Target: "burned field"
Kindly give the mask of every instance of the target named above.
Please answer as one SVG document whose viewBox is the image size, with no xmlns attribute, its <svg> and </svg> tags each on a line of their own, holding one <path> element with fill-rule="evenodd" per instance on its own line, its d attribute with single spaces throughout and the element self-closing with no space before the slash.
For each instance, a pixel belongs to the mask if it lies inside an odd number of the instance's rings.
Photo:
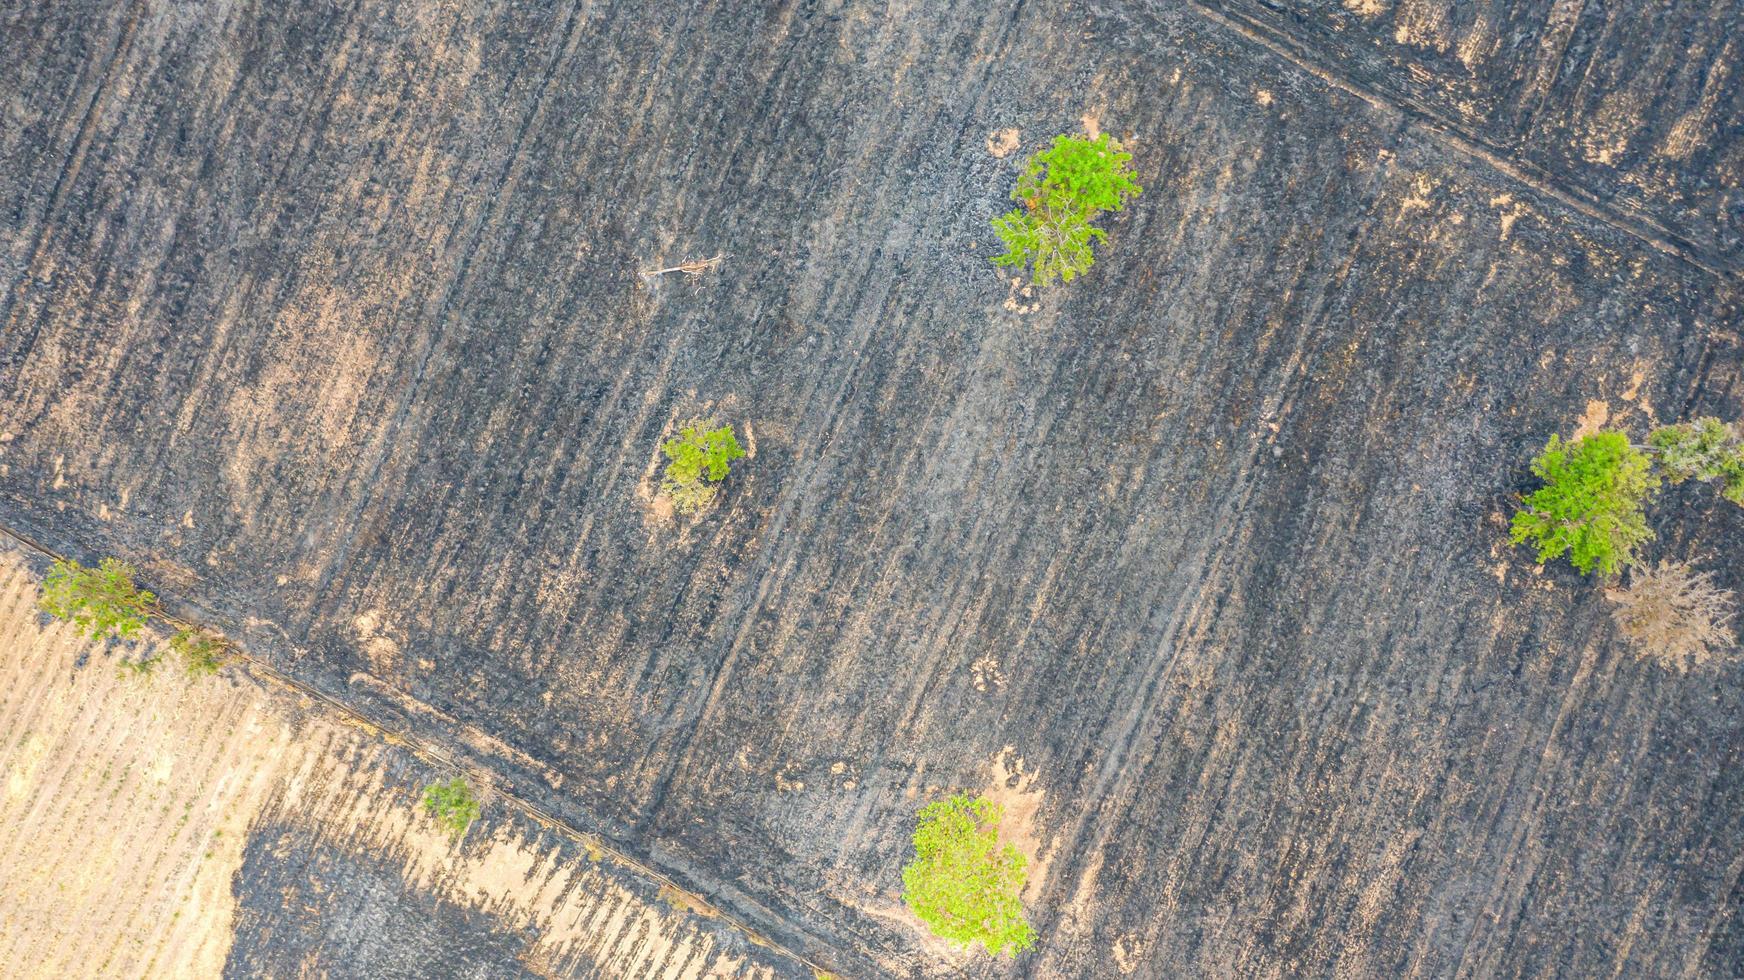
<svg viewBox="0 0 1744 980">
<path fill-rule="evenodd" d="M 578 863 L 586 835 L 708 901 L 742 969 L 865 976 L 1736 975 L 1744 972 L 1744 667 L 1671 673 L 1630 654 L 1592 581 L 1507 546 L 1507 518 L 1548 435 L 1742 412 L 1740 6 L 1375 3 L 791 4 L 131 4 L 62 3 L 1 12 L 6 121 L 0 147 L 0 525 L 55 553 L 128 558 L 174 613 L 219 628 L 261 663 L 392 735 L 480 773 L 550 823 L 524 830 Z M 432 950 L 476 975 L 703 975 L 704 961 L 554 958 L 371 832 L 393 812 L 334 792 L 332 836 L 285 837 L 310 818 L 282 801 L 257 809 L 233 876 L 232 974 L 427 972 Z M 966 954 L 933 940 L 901 904 L 901 872 L 917 807 L 960 789 L 996 796 L 1032 871 L 1024 902 L 1040 939 L 1016 961 Z M 1081 280 L 1036 291 L 987 264 L 1021 159 L 1058 132 L 1116 133 L 1145 186 Z M 1652 556 L 1701 557 L 1727 588 L 1743 588 L 1744 510 L 1686 486 L 1655 507 Z M 691 519 L 657 497 L 661 440 L 703 414 L 733 425 L 746 446 L 713 506 Z M 702 275 L 641 273 L 721 255 Z M 381 944 L 348 931 L 361 908 Z M 730 944 L 741 926 L 778 947 Z"/>
</svg>

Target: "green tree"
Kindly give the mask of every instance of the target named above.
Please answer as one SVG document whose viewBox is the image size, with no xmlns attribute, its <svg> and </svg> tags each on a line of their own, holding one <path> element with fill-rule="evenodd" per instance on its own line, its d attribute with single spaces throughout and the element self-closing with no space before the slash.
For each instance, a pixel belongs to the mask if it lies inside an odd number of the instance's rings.
<svg viewBox="0 0 1744 980">
<path fill-rule="evenodd" d="M 1011 844 L 1001 844 L 997 836 L 1003 810 L 989 799 L 959 794 L 922 808 L 914 835 L 915 859 L 903 869 L 904 897 L 911 910 L 939 936 L 966 945 L 979 941 L 993 954 L 1015 955 L 1033 945 L 1036 935 L 1022 914 L 1021 895 L 1026 879 L 1026 858 Z"/>
<path fill-rule="evenodd" d="M 1649 433 L 1648 444 L 1657 453 L 1657 461 L 1668 482 L 1676 484 L 1692 479 L 1702 482 L 1719 482 L 1722 497 L 1744 506 L 1744 426 L 1726 423 L 1717 418 L 1704 417 L 1685 422 L 1660 427 Z"/>
<path fill-rule="evenodd" d="M 57 559 L 44 581 L 38 607 L 55 618 L 68 621 L 92 639 L 102 639 L 111 635 L 125 639 L 134 636 L 145 626 L 156 607 L 156 595 L 137 587 L 133 580 L 135 571 L 131 565 L 114 558 L 104 558 L 94 570 L 70 559 Z"/>
<path fill-rule="evenodd" d="M 445 783 L 438 781 L 425 788 L 423 800 L 424 809 L 455 837 L 463 835 L 472 822 L 480 816 L 481 808 L 470 787 L 463 778 L 457 777 Z"/>
<path fill-rule="evenodd" d="M 1066 283 L 1090 268 L 1094 262 L 1093 242 L 1106 239 L 1106 232 L 1090 223 L 1103 213 L 1123 210 L 1127 200 L 1143 192 L 1127 164 L 1131 157 L 1104 133 L 1096 139 L 1058 135 L 1052 146 L 1031 156 L 1010 197 L 1022 205 L 991 222 L 1008 251 L 990 260 L 1000 267 L 1033 265 L 1034 283 L 1044 287 L 1057 278 Z"/>
<path fill-rule="evenodd" d="M 728 475 L 731 461 L 745 456 L 730 425 L 711 429 L 714 421 L 697 419 L 684 424 L 677 437 L 663 444 L 662 449 L 668 460 L 661 491 L 671 499 L 676 510 L 685 514 L 696 513 L 711 503 L 718 491 L 718 483 Z"/>
<path fill-rule="evenodd" d="M 1600 432 L 1566 444 L 1554 434 L 1543 452 L 1533 460 L 1532 470 L 1544 484 L 1525 499 L 1523 508 L 1514 514 L 1511 527 L 1513 544 L 1531 543 L 1540 564 L 1568 553 L 1570 562 L 1584 574 L 1597 570 L 1609 577 L 1635 561 L 1636 549 L 1653 536 L 1645 521 L 1644 505 L 1660 484 L 1648 455 L 1630 444 L 1626 436 L 1617 432 Z"/>
</svg>

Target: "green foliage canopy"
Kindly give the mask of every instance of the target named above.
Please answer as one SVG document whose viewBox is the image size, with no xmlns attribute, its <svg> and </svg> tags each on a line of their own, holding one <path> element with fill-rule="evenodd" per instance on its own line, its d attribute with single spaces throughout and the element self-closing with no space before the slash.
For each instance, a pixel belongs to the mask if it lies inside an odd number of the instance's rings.
<svg viewBox="0 0 1744 980">
<path fill-rule="evenodd" d="M 1657 453 L 1657 460 L 1669 483 L 1676 484 L 1689 480 L 1720 483 L 1722 497 L 1744 506 L 1744 426 L 1726 423 L 1717 418 L 1704 417 L 1685 422 L 1659 427 L 1649 434 L 1648 443 Z"/>
<path fill-rule="evenodd" d="M 1020 895 L 1027 877 L 1025 857 L 1009 844 L 1001 845 L 997 837 L 1002 808 L 986 798 L 959 794 L 923 807 L 914 836 L 915 859 L 903 869 L 904 897 L 910 909 L 940 937 L 967 945 L 978 941 L 994 954 L 1014 955 L 1033 945 L 1036 935 L 1023 916 Z"/>
<path fill-rule="evenodd" d="M 457 777 L 446 782 L 438 781 L 425 788 L 423 800 L 424 809 L 455 837 L 463 835 L 472 822 L 480 816 L 481 808 L 464 778 Z"/>
<path fill-rule="evenodd" d="M 155 595 L 136 586 L 133 580 L 135 571 L 131 565 L 114 558 L 104 558 L 95 569 L 84 566 L 76 560 L 58 558 L 44 581 L 38 607 L 55 618 L 72 622 L 76 628 L 94 640 L 112 635 L 124 639 L 134 636 L 145 626 L 156 607 Z"/>
<path fill-rule="evenodd" d="M 680 513 L 696 513 L 712 501 L 718 490 L 717 484 L 727 476 L 730 462 L 746 455 L 737 441 L 730 425 L 711 429 L 712 421 L 694 420 L 682 427 L 679 435 L 663 444 L 662 449 L 669 461 L 664 473 L 662 489 Z"/>
<path fill-rule="evenodd" d="M 1634 562 L 1637 548 L 1653 537 L 1645 521 L 1644 504 L 1660 484 L 1647 454 L 1632 446 L 1623 433 L 1600 432 L 1566 444 L 1554 434 L 1543 452 L 1533 460 L 1532 470 L 1544 484 L 1525 499 L 1525 506 L 1514 514 L 1510 533 L 1513 544 L 1531 543 L 1541 564 L 1567 553 L 1571 563 L 1584 574 L 1597 569 L 1608 577 Z"/>
<path fill-rule="evenodd" d="M 1123 210 L 1127 200 L 1143 192 L 1127 163 L 1132 159 L 1103 133 L 1096 139 L 1058 135 L 1052 147 L 1032 154 L 1010 197 L 1022 205 L 991 222 L 1008 251 L 990 260 L 1000 267 L 1032 265 L 1035 284 L 1045 287 L 1056 278 L 1067 283 L 1094 264 L 1093 241 L 1106 240 L 1106 233 L 1090 223 L 1103 212 Z"/>
</svg>

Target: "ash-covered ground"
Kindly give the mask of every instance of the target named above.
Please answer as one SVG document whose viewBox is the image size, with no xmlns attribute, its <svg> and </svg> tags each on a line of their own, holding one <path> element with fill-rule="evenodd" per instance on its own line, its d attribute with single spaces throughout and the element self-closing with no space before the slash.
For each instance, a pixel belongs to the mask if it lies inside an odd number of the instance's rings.
<svg viewBox="0 0 1744 980">
<path fill-rule="evenodd" d="M 497 774 L 499 788 L 659 869 L 793 953 L 849 976 L 1744 976 L 1744 667 L 1671 674 L 1630 654 L 1595 583 L 1506 547 L 1505 517 L 1550 433 L 1743 413 L 1740 270 L 1744 268 L 1744 5 L 1416 0 L 1027 3 L 230 3 L 77 2 L 1 6 L 0 262 L 0 524 L 63 553 L 130 558 L 170 604 L 394 732 Z M 957 788 L 995 791 L 1036 873 L 1026 901 L 1041 941 L 1016 962 L 962 956 L 927 938 L 899 901 L 914 810 Z M 1116 133 L 1145 185 L 1087 275 L 1064 288 L 1027 291 L 986 262 L 1022 158 L 1060 132 Z M 655 502 L 661 436 L 699 413 L 734 424 L 748 448 L 715 509 L 691 523 Z M 1657 505 L 1651 557 L 1692 557 L 1743 589 L 1744 512 L 1703 488 L 1678 488 Z M 368 926 L 529 968 L 473 919 L 409 895 Z M 234 963 L 291 964 L 333 950 L 344 900 L 323 897 L 296 927 L 252 932 Z M 358 856 L 347 887 L 376 896 L 392 875 Z M 638 272 L 717 254 L 722 264 L 698 279 Z"/>
</svg>

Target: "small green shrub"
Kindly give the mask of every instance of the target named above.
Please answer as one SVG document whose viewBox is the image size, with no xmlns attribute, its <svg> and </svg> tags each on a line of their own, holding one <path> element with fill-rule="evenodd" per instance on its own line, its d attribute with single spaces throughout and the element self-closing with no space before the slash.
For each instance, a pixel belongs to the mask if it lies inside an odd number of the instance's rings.
<svg viewBox="0 0 1744 980">
<path fill-rule="evenodd" d="M 1719 482 L 1722 497 L 1744 506 L 1744 426 L 1728 424 L 1710 416 L 1680 423 L 1659 427 L 1650 433 L 1647 444 L 1657 452 L 1657 461 L 1668 482 L 1676 484 L 1692 479 L 1702 482 Z"/>
<path fill-rule="evenodd" d="M 1058 135 L 1052 147 L 1031 156 L 1010 197 L 1022 205 L 993 220 L 993 226 L 1008 250 L 990 261 L 1002 267 L 1033 265 L 1033 281 L 1041 287 L 1058 278 L 1066 283 L 1093 266 L 1093 242 L 1106 239 L 1106 232 L 1090 223 L 1104 212 L 1123 210 L 1127 200 L 1143 192 L 1127 164 L 1131 157 L 1104 133 L 1096 139 Z"/>
<path fill-rule="evenodd" d="M 123 679 L 142 679 L 149 678 L 163 658 L 159 656 L 143 657 L 133 660 L 121 659 L 116 662 L 116 676 Z"/>
<path fill-rule="evenodd" d="M 746 456 L 729 425 L 711 429 L 713 422 L 699 419 L 685 423 L 677 437 L 663 444 L 662 450 L 669 460 L 662 484 L 662 492 L 671 499 L 676 510 L 684 514 L 696 513 L 711 503 L 718 491 L 718 483 L 728 475 L 730 461 Z"/>
<path fill-rule="evenodd" d="M 190 677 L 201 677 L 216 674 L 225 661 L 228 645 L 223 639 L 192 627 L 179 630 L 170 640 L 169 645 L 181 658 L 185 673 Z"/>
<path fill-rule="evenodd" d="M 56 618 L 72 622 L 76 628 L 93 639 L 102 639 L 111 635 L 125 639 L 137 634 L 146 624 L 156 605 L 156 598 L 151 592 L 138 589 L 133 580 L 134 570 L 131 565 L 113 558 L 104 558 L 94 570 L 70 559 L 57 559 L 44 581 L 38 605 L 41 610 Z"/>
<path fill-rule="evenodd" d="M 1637 547 L 1653 537 L 1643 514 L 1645 503 L 1660 484 L 1647 454 L 1633 447 L 1621 432 L 1600 432 L 1567 444 L 1553 434 L 1544 451 L 1532 461 L 1532 472 L 1543 480 L 1544 485 L 1524 499 L 1525 506 L 1513 515 L 1511 534 L 1513 544 L 1530 543 L 1536 550 L 1540 564 L 1567 553 L 1571 564 L 1585 574 L 1597 569 L 1606 576 L 1615 575 L 1623 566 L 1634 562 Z"/>
<path fill-rule="evenodd" d="M 480 816 L 480 806 L 464 778 L 457 777 L 445 783 L 440 781 L 432 784 L 425 789 L 423 804 L 427 812 L 432 816 L 455 837 L 463 835 L 472 822 Z"/>
<path fill-rule="evenodd" d="M 1015 955 L 1034 944 L 1035 933 L 1022 915 L 1021 892 L 1026 880 L 1026 858 L 1011 845 L 999 843 L 998 830 L 1003 810 L 989 799 L 959 794 L 922 808 L 914 835 L 915 859 L 903 869 L 904 897 L 911 910 L 939 936 L 966 945 L 979 941 L 993 954 Z"/>
</svg>

